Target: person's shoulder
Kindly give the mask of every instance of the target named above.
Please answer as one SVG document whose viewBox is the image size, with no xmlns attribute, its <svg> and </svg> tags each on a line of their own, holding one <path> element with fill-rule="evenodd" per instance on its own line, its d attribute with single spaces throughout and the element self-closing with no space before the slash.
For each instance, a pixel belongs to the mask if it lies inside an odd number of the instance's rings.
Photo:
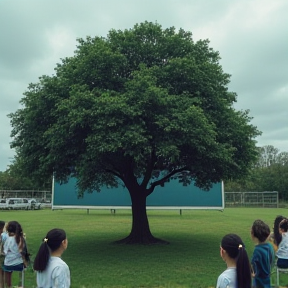
<svg viewBox="0 0 288 288">
<path fill-rule="evenodd" d="M 273 246 L 270 242 L 266 242 L 264 243 L 263 243 L 256 245 L 253 253 L 252 262 L 253 260 L 255 261 L 260 259 L 265 255 L 269 254 L 270 255 L 274 255 L 275 252 Z"/>
<path fill-rule="evenodd" d="M 14 236 L 9 236 L 9 234 L 7 234 L 6 238 L 6 242 L 10 242 L 15 241 L 15 240 Z"/>
<path fill-rule="evenodd" d="M 264 251 L 268 249 L 271 250 L 269 249 L 273 249 L 273 244 L 272 246 L 271 242 L 268 241 L 261 243 L 255 246 L 254 252 L 255 250 L 259 252 Z"/>
<path fill-rule="evenodd" d="M 269 241 L 267 241 L 266 244 L 269 248 L 273 249 L 273 243 L 272 243 Z"/>
<path fill-rule="evenodd" d="M 217 284 L 216 288 L 220 288 L 225 287 L 225 288 L 229 286 L 233 280 L 234 279 L 236 278 L 236 268 L 229 268 L 231 269 L 227 269 L 220 274 L 217 280 Z"/>
<path fill-rule="evenodd" d="M 261 244 L 256 244 L 258 245 L 255 245 L 253 253 L 260 253 L 260 252 L 262 249 Z"/>
<path fill-rule="evenodd" d="M 283 239 L 288 240 L 288 232 L 286 232 L 282 234 L 282 241 Z"/>
<path fill-rule="evenodd" d="M 267 243 L 266 241 L 266 246 L 268 251 L 270 251 L 270 253 L 274 253 L 275 252 L 275 248 L 273 244 L 274 243 L 272 243 L 268 241 Z"/>
<path fill-rule="evenodd" d="M 68 266 L 64 260 L 63 260 L 59 257 L 52 257 L 51 256 L 50 261 L 53 262 L 53 265 L 58 266 Z"/>
<path fill-rule="evenodd" d="M 53 278 L 63 274 L 69 274 L 69 268 L 67 264 L 60 258 L 56 257 L 52 257 L 55 258 L 50 260 L 53 262 L 53 266 L 52 270 Z M 59 259 L 54 259 L 57 258 Z"/>
<path fill-rule="evenodd" d="M 258 244 L 256 245 L 255 246 L 253 252 L 253 259 L 258 259 L 256 258 L 261 257 L 262 254 L 263 256 L 264 250 L 266 250 L 268 249 L 264 247 L 265 245 L 263 247 L 263 244 Z"/>
<path fill-rule="evenodd" d="M 228 278 L 227 280 L 227 278 L 224 272 L 225 272 L 225 271 L 221 274 L 220 274 L 217 280 L 217 283 L 216 288 L 218 288 L 227 287 L 230 283 Z"/>
<path fill-rule="evenodd" d="M 228 280 L 232 278 L 236 275 L 236 268 L 229 268 L 227 269 L 220 274 L 219 278 L 227 279 Z"/>
</svg>

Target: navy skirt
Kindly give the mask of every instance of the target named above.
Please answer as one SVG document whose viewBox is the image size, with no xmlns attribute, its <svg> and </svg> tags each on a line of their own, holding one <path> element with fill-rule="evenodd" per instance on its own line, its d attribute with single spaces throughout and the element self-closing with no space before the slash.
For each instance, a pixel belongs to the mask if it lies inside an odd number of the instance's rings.
<svg viewBox="0 0 288 288">
<path fill-rule="evenodd" d="M 288 259 L 278 258 L 277 261 L 277 265 L 276 263 L 277 267 L 282 268 L 288 268 Z"/>
<path fill-rule="evenodd" d="M 10 265 L 8 266 L 3 264 L 2 266 L 2 270 L 6 272 L 21 271 L 25 270 L 24 269 L 24 264 L 22 263 L 15 265 Z"/>
</svg>

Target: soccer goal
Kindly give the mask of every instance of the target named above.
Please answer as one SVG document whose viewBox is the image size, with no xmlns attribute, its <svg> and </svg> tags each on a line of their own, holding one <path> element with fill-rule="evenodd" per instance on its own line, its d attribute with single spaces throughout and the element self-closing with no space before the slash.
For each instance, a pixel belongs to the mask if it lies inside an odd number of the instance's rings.
<svg viewBox="0 0 288 288">
<path fill-rule="evenodd" d="M 225 192 L 225 207 L 261 207 L 278 208 L 279 201 L 278 196 L 278 192 L 276 191 L 265 191 L 263 192 Z"/>
</svg>

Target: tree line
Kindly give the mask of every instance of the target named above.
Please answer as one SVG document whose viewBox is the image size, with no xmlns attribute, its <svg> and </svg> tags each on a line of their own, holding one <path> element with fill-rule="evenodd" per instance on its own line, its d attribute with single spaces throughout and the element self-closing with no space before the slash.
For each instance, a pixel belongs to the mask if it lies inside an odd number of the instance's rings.
<svg viewBox="0 0 288 288">
<path fill-rule="evenodd" d="M 229 180 L 225 182 L 225 191 L 230 192 L 247 192 L 278 191 L 280 200 L 288 200 L 288 152 L 280 152 L 280 150 L 271 145 L 266 145 L 268 146 L 258 147 L 259 153 L 258 158 L 250 172 L 247 177 L 234 181 L 229 181 Z"/>
<path fill-rule="evenodd" d="M 11 163 L 5 171 L 0 171 L 0 190 L 40 190 L 51 191 L 52 187 L 52 176 L 45 179 L 38 179 L 26 173 L 24 164 L 20 157 L 16 156 Z"/>
</svg>

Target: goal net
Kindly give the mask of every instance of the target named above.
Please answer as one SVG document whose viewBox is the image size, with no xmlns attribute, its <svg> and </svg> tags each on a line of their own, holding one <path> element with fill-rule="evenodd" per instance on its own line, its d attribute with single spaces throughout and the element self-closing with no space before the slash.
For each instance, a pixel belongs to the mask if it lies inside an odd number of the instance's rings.
<svg viewBox="0 0 288 288">
<path fill-rule="evenodd" d="M 278 192 L 276 191 L 265 191 L 263 192 L 225 192 L 225 207 L 263 207 L 278 208 L 279 199 L 278 198 Z"/>
</svg>

